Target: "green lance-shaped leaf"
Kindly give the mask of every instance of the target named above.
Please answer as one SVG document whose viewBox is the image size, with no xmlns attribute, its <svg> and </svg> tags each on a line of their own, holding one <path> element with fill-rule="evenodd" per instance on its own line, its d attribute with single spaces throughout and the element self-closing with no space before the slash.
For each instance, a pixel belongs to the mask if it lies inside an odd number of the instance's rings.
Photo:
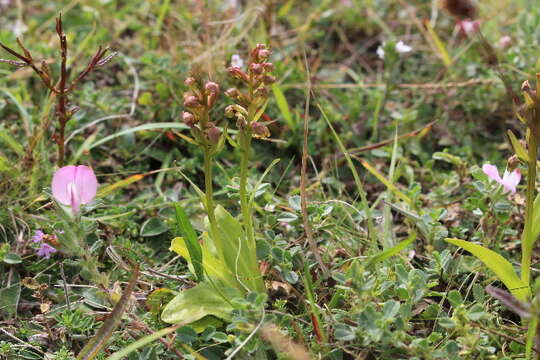
<svg viewBox="0 0 540 360">
<path fill-rule="evenodd" d="M 107 319 L 94 337 L 86 345 L 77 356 L 77 360 L 89 360 L 94 359 L 105 346 L 107 341 L 118 326 L 120 324 L 122 316 L 126 309 L 129 303 L 129 301 L 135 287 L 137 279 L 139 275 L 139 269 L 137 265 L 132 276 L 120 299 Z"/>
<path fill-rule="evenodd" d="M 178 226 L 180 232 L 182 236 L 189 253 L 192 265 L 196 276 L 199 281 L 204 280 L 203 255 L 200 243 L 198 241 L 196 233 L 187 216 L 184 210 L 180 204 L 176 202 L 175 206 L 176 214 L 176 219 Z"/>
<path fill-rule="evenodd" d="M 511 263 L 499 254 L 480 245 L 456 238 L 447 238 L 444 240 L 464 249 L 472 254 L 486 265 L 490 270 L 494 272 L 497 276 L 517 299 L 521 301 L 526 301 L 529 296 L 531 295 L 529 286 L 521 280 L 515 271 Z"/>
<path fill-rule="evenodd" d="M 368 262 L 366 266 L 368 268 L 395 255 L 396 255 L 407 247 L 416 239 L 417 235 L 416 231 L 412 231 L 407 239 L 402 241 L 393 247 L 387 250 L 383 251 L 376 255 L 371 258 Z"/>
<path fill-rule="evenodd" d="M 292 115 L 289 109 L 289 105 L 287 101 L 281 88 L 276 84 L 272 84 L 272 89 L 275 100 L 278 107 L 282 115 L 288 126 L 292 129 L 296 126 Z"/>
<path fill-rule="evenodd" d="M 520 159 L 526 163 L 530 162 L 529 161 L 528 153 L 518 140 L 514 133 L 510 130 L 507 130 L 507 134 L 510 141 L 513 149 L 515 153 L 518 157 Z"/>
</svg>

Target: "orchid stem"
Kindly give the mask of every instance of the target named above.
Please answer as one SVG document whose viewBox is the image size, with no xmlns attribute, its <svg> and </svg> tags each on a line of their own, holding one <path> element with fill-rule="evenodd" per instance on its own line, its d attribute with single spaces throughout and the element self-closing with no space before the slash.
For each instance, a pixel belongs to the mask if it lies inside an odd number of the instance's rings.
<svg viewBox="0 0 540 360">
<path fill-rule="evenodd" d="M 532 250 L 536 239 L 533 238 L 533 216 L 536 181 L 536 167 L 538 147 L 538 139 L 531 133 L 529 133 L 528 140 L 528 160 L 527 191 L 525 217 L 525 225 L 522 237 L 522 254 L 521 273 L 522 279 L 528 286 L 530 283 L 530 279 Z"/>
</svg>

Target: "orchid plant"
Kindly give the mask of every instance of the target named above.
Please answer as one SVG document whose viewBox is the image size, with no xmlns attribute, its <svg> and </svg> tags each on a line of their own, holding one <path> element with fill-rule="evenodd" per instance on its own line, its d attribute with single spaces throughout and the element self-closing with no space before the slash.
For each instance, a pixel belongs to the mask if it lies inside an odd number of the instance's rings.
<svg viewBox="0 0 540 360">
<path fill-rule="evenodd" d="M 271 52 L 264 44 L 258 44 L 250 54 L 246 72 L 238 65 L 242 65 L 238 56 L 233 57 L 233 65 L 227 70 L 247 91 L 243 92 L 237 88 L 230 88 L 224 93 L 235 102 L 224 110 L 226 117 L 235 118 L 238 131 L 235 140 L 227 134 L 227 124 L 221 131 L 213 117 L 212 110 L 218 99 L 219 85 L 212 81 L 204 82 L 196 75 L 186 79 L 185 84 L 190 90 L 184 94 L 184 106 L 183 121 L 190 127 L 191 137 L 184 137 L 190 142 L 200 146 L 204 156 L 204 191 L 192 184 L 199 194 L 206 211 L 206 231 L 201 234 L 202 242 L 198 239 L 195 231 L 180 204 L 176 204 L 176 216 L 181 237 L 177 237 L 172 240 L 171 249 L 187 260 L 191 270 L 199 281 L 198 285 L 178 293 L 163 310 L 161 317 L 167 323 L 191 323 L 195 329 L 204 329 L 203 324 L 216 318 L 230 320 L 233 307 L 230 299 L 252 293 L 265 294 L 265 288 L 257 262 L 255 238 L 255 229 L 253 221 L 253 204 L 254 196 L 252 188 L 248 183 L 248 172 L 252 139 L 269 137 L 269 131 L 266 125 L 260 121 L 268 102 L 268 91 L 266 86 L 276 81 L 271 74 L 274 65 L 268 61 Z M 238 149 L 240 160 L 239 182 L 240 222 L 221 206 L 215 204 L 212 182 L 212 164 L 215 156 L 224 146 L 225 137 L 233 147 Z"/>
</svg>

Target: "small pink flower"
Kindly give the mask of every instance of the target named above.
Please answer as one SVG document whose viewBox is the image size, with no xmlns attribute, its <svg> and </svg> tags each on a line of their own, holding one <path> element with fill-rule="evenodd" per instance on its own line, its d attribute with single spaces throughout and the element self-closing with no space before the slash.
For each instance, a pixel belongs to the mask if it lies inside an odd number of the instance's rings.
<svg viewBox="0 0 540 360">
<path fill-rule="evenodd" d="M 521 174 L 518 168 L 510 173 L 506 169 L 503 175 L 502 180 L 497 168 L 495 165 L 488 164 L 484 164 L 482 168 L 483 172 L 490 178 L 503 186 L 506 192 L 511 192 L 513 195 L 516 191 L 516 188 L 519 183 L 521 179 Z"/>
<path fill-rule="evenodd" d="M 42 241 L 45 235 L 45 234 L 42 230 L 38 229 L 39 230 L 35 230 L 34 235 L 32 238 L 32 241 L 36 243 L 38 243 Z"/>
<path fill-rule="evenodd" d="M 457 22 L 457 26 L 458 30 L 462 35 L 469 36 L 479 31 L 480 29 L 480 22 L 477 20 L 461 20 Z"/>
<path fill-rule="evenodd" d="M 499 48 L 504 49 L 505 49 L 511 46 L 512 44 L 512 39 L 510 36 L 506 35 L 504 36 L 503 36 L 499 39 L 498 44 Z"/>
<path fill-rule="evenodd" d="M 74 214 L 78 212 L 81 204 L 88 204 L 93 200 L 96 194 L 98 186 L 97 178 L 91 168 L 84 165 L 75 166 L 71 165 L 60 168 L 56 172 L 52 181 L 52 192 L 55 199 L 60 203 L 71 207 Z"/>
<path fill-rule="evenodd" d="M 37 252 L 37 255 L 46 259 L 49 259 L 51 256 L 51 254 L 55 253 L 57 250 L 52 246 L 46 243 L 42 243 L 40 247 Z"/>
</svg>

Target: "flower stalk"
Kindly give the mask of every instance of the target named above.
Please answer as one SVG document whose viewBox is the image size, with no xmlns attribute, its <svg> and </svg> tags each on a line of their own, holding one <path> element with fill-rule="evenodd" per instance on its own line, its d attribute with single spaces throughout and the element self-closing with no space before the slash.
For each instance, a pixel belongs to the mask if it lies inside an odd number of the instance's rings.
<svg viewBox="0 0 540 360">
<path fill-rule="evenodd" d="M 531 262 L 532 252 L 535 241 L 533 230 L 533 216 L 536 182 L 536 173 L 538 146 L 538 140 L 530 131 L 528 138 L 528 164 L 527 187 L 525 219 L 525 224 L 522 236 L 522 252 L 521 275 L 522 279 L 525 283 L 530 284 Z"/>
</svg>

